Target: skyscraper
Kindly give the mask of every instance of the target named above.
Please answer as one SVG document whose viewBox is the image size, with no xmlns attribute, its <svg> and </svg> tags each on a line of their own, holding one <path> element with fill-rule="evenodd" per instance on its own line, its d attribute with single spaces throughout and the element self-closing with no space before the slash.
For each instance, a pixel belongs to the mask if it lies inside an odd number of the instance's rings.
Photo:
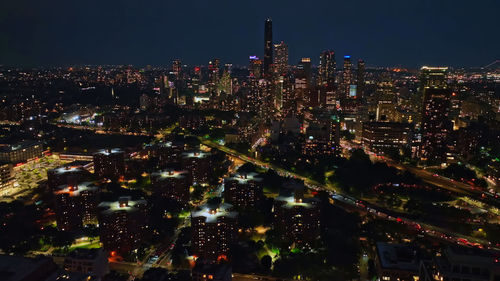
<svg viewBox="0 0 500 281">
<path fill-rule="evenodd" d="M 319 83 L 317 83 L 321 86 L 333 86 L 335 82 L 335 74 L 336 66 L 335 55 L 334 51 L 327 50 L 327 51 L 322 52 L 320 56 L 319 75 Z"/>
<path fill-rule="evenodd" d="M 178 80 L 181 73 L 181 61 L 178 59 L 173 60 L 172 71 L 176 79 L 177 80 Z"/>
<path fill-rule="evenodd" d="M 268 18 L 265 22 L 264 41 L 264 53 L 263 68 L 263 72 L 264 76 L 269 77 L 271 73 L 270 68 L 273 61 L 273 56 L 272 33 L 272 20 Z"/>
<path fill-rule="evenodd" d="M 361 59 L 359 59 L 357 65 L 357 94 L 356 98 L 358 99 L 362 99 L 363 98 L 365 82 L 365 62 Z"/>
<path fill-rule="evenodd" d="M 274 47 L 274 62 L 275 72 L 280 75 L 284 74 L 287 72 L 288 68 L 288 47 L 282 40 L 279 44 L 275 44 Z"/>
<path fill-rule="evenodd" d="M 220 60 L 216 58 L 210 61 L 209 62 L 208 68 L 209 70 L 209 89 L 213 91 L 216 89 L 216 86 L 219 80 L 219 68 Z"/>
<path fill-rule="evenodd" d="M 310 85 L 311 75 L 312 75 L 311 70 L 311 59 L 309 58 L 302 58 L 299 62 L 297 66 L 298 68 L 298 77 L 301 78 L 305 78 L 308 84 L 309 85 Z"/>
<path fill-rule="evenodd" d="M 352 66 L 350 57 L 351 56 L 348 55 L 344 56 L 344 60 L 342 82 L 342 93 L 344 97 L 349 97 L 350 91 L 350 87 L 352 80 L 351 66 Z"/>
<path fill-rule="evenodd" d="M 444 67 L 429 67 L 423 66 L 421 71 L 419 92 L 423 95 L 423 101 L 421 123 L 422 139 L 420 153 L 421 160 L 433 163 L 440 163 L 444 161 L 446 157 L 447 148 L 446 144 L 449 133 L 451 130 L 451 123 L 448 117 L 450 108 L 450 104 L 451 90 L 447 87 L 446 77 L 448 68 Z"/>
<path fill-rule="evenodd" d="M 262 62 L 257 56 L 250 56 L 249 59 L 249 73 L 250 77 L 254 78 L 259 79 L 261 78 Z"/>
</svg>

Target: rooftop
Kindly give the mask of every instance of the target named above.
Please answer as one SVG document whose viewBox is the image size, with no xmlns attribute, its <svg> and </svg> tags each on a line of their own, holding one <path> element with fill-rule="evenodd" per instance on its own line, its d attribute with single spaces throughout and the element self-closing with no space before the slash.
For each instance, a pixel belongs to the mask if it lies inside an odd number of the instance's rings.
<svg viewBox="0 0 500 281">
<path fill-rule="evenodd" d="M 185 152 L 182 154 L 184 158 L 205 158 L 209 156 L 211 154 L 206 152 L 199 150 L 195 151 Z"/>
<path fill-rule="evenodd" d="M 194 218 L 197 217 L 205 217 L 206 219 L 206 223 L 216 223 L 219 217 L 227 217 L 234 218 L 237 216 L 237 212 L 230 211 L 233 206 L 230 204 L 226 203 L 222 203 L 217 206 L 213 206 L 206 204 L 199 207 L 201 208 L 197 211 L 192 212 L 191 216 Z"/>
<path fill-rule="evenodd" d="M 69 173 L 82 172 L 83 170 L 84 169 L 80 167 L 82 166 L 62 166 L 60 167 L 49 170 L 51 171 L 48 172 L 61 175 L 64 174 Z"/>
<path fill-rule="evenodd" d="M 417 258 L 417 254 L 415 250 L 411 247 L 407 245 L 397 244 L 378 242 L 376 246 L 377 248 L 377 252 L 381 267 L 387 269 L 395 269 L 409 271 L 418 272 L 419 268 L 419 262 Z"/>
<path fill-rule="evenodd" d="M 312 208 L 315 206 L 312 204 L 312 200 L 316 200 L 314 198 L 304 199 L 297 198 L 294 195 L 290 196 L 279 196 L 275 198 L 275 201 L 281 201 L 286 203 L 282 206 L 286 208 L 301 207 L 308 208 Z"/>
<path fill-rule="evenodd" d="M 165 170 L 154 172 L 150 175 L 153 177 L 159 180 L 170 178 L 184 178 L 188 175 L 188 171 L 182 170 L 178 171 L 173 169 L 165 169 Z"/>
<path fill-rule="evenodd" d="M 232 176 L 226 179 L 228 181 L 238 181 L 239 184 L 246 184 L 251 181 L 255 181 L 259 182 L 263 179 L 257 176 L 260 175 L 254 172 L 249 172 L 251 173 L 236 173 Z"/>
<path fill-rule="evenodd" d="M 98 207 L 102 209 L 106 209 L 102 212 L 105 214 L 111 214 L 111 213 L 123 211 L 128 212 L 133 212 L 138 211 L 141 207 L 146 205 L 147 204 L 146 200 L 142 199 L 138 200 L 131 200 L 131 199 L 130 195 L 126 197 L 120 197 L 118 201 L 110 202 L 104 202 L 100 203 Z"/>
<path fill-rule="evenodd" d="M 36 273 L 37 277 L 43 280 L 45 273 L 47 277 L 56 267 L 51 258 L 43 257 L 30 258 L 18 256 L 0 255 L 0 280 L 5 281 L 19 281 L 24 280 L 31 277 L 29 275 Z M 40 270 L 43 268 L 45 270 Z"/>
<path fill-rule="evenodd" d="M 0 152 L 7 152 L 19 150 L 23 149 L 37 145 L 41 145 L 41 143 L 33 140 L 26 140 L 12 144 L 0 144 Z"/>
<path fill-rule="evenodd" d="M 98 191 L 99 187 L 95 185 L 91 182 L 82 182 L 75 185 L 63 185 L 59 186 L 57 191 L 54 192 L 54 194 L 62 194 L 66 193 L 70 195 L 71 196 L 79 196 L 82 192 L 89 191 Z"/>
<path fill-rule="evenodd" d="M 97 151 L 96 154 L 109 155 L 114 154 L 118 154 L 123 153 L 123 150 L 122 150 L 118 148 L 114 148 L 112 149 L 102 149 Z"/>
<path fill-rule="evenodd" d="M 76 248 L 75 250 L 71 251 L 68 255 L 68 257 L 76 259 L 79 259 L 92 260 L 96 258 L 101 254 L 103 254 L 103 250 L 100 248 L 94 248 L 90 249 L 82 248 Z"/>
</svg>

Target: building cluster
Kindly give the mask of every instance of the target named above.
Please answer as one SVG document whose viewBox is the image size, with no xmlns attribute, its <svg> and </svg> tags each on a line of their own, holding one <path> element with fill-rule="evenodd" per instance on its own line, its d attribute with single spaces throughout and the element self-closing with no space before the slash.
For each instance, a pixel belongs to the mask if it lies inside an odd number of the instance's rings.
<svg viewBox="0 0 500 281">
<path fill-rule="evenodd" d="M 414 280 L 433 281 L 497 280 L 500 276 L 500 265 L 498 257 L 495 253 L 480 249 L 462 246 L 449 246 L 445 248 L 437 255 L 429 255 L 414 245 L 385 243 L 380 242 L 376 244 L 376 264 L 378 279 L 389 281 L 409 281 Z"/>
</svg>

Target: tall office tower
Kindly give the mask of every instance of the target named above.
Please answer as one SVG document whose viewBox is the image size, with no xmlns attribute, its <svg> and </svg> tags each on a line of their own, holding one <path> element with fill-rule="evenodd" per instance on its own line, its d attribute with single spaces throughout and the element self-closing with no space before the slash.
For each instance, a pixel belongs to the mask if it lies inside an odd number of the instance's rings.
<svg viewBox="0 0 500 281">
<path fill-rule="evenodd" d="M 200 207 L 200 209 L 191 213 L 192 237 L 192 249 L 194 254 L 201 258 L 211 262 L 215 262 L 220 259 L 227 259 L 231 243 L 235 241 L 237 225 L 237 213 L 232 211 L 232 204 L 222 203 L 217 205 L 213 205 L 208 203 Z"/>
<path fill-rule="evenodd" d="M 363 98 L 364 91 L 365 85 L 365 62 L 361 59 L 359 59 L 357 63 L 357 90 L 356 88 L 357 93 L 356 98 L 360 100 Z"/>
<path fill-rule="evenodd" d="M 332 87 L 335 83 L 335 76 L 336 66 L 335 55 L 334 51 L 330 51 L 328 50 L 323 52 L 322 52 L 320 56 L 319 75 L 319 83 L 317 83 L 321 86 L 328 86 Z"/>
<path fill-rule="evenodd" d="M 117 179 L 124 175 L 125 171 L 125 153 L 120 149 L 102 149 L 93 155 L 94 168 L 95 174 L 102 178 L 110 178 Z"/>
<path fill-rule="evenodd" d="M 297 66 L 298 68 L 298 76 L 301 78 L 305 78 L 309 86 L 310 84 L 312 75 L 311 68 L 311 59 L 309 58 L 301 58 Z"/>
<path fill-rule="evenodd" d="M 209 89 L 211 90 L 215 90 L 219 79 L 219 63 L 220 63 L 219 59 L 214 59 L 210 61 L 209 62 L 208 68 L 209 72 Z"/>
<path fill-rule="evenodd" d="M 58 230 L 68 231 L 80 229 L 84 225 L 96 223 L 96 216 L 99 192 L 99 187 L 96 186 L 89 182 L 84 182 L 82 183 L 59 186 L 57 191 L 54 191 L 55 201 L 55 211 Z"/>
<path fill-rule="evenodd" d="M 261 60 L 256 56 L 250 56 L 249 59 L 249 74 L 251 78 L 259 79 L 261 78 L 262 64 L 262 60 Z"/>
<path fill-rule="evenodd" d="M 264 51 L 263 70 L 263 74 L 266 78 L 271 76 L 271 66 L 273 62 L 273 55 L 272 34 L 272 20 L 270 19 L 266 19 L 265 23 L 264 38 Z"/>
<path fill-rule="evenodd" d="M 422 161 L 428 161 L 431 163 L 442 163 L 446 158 L 447 147 L 446 144 L 448 135 L 452 128 L 451 122 L 448 117 L 450 108 L 451 89 L 448 88 L 446 78 L 448 68 L 444 67 L 428 67 L 424 66 L 421 70 L 420 82 L 420 86 L 419 90 L 423 97 L 421 124 L 422 137 L 420 153 L 420 157 Z"/>
<path fill-rule="evenodd" d="M 400 149 L 408 144 L 409 140 L 409 135 L 412 129 L 410 124 L 406 123 L 384 122 L 365 122 L 361 125 L 363 126 L 362 133 L 362 143 L 368 148 L 372 151 L 377 152 L 383 152 L 387 149 Z"/>
<path fill-rule="evenodd" d="M 351 56 L 348 55 L 344 56 L 344 60 L 342 78 L 342 93 L 344 97 L 350 97 L 350 91 L 352 82 L 352 78 L 351 67 L 352 66 L 350 57 Z"/>
<path fill-rule="evenodd" d="M 179 80 L 181 73 L 181 61 L 178 59 L 173 60 L 172 71 L 177 81 L 178 80 Z"/>
<path fill-rule="evenodd" d="M 283 75 L 287 73 L 288 69 L 288 46 L 282 41 L 279 43 L 274 45 L 274 62 L 275 72 L 279 75 Z"/>
<path fill-rule="evenodd" d="M 398 113 L 396 108 L 397 102 L 397 96 L 395 92 L 395 88 L 392 80 L 389 75 L 382 74 L 380 80 L 377 84 L 377 88 L 375 94 L 374 101 L 374 105 L 372 105 L 376 107 L 371 110 L 376 112 L 376 121 L 390 121 L 392 122 L 397 121 Z"/>
<path fill-rule="evenodd" d="M 100 238 L 105 250 L 112 251 L 122 254 L 126 254 L 140 246 L 146 235 L 148 235 L 148 226 L 147 222 L 148 214 L 147 202 L 144 200 L 131 200 L 131 197 L 120 197 L 117 202 L 103 202 L 98 205 L 98 217 L 100 233 Z"/>
</svg>

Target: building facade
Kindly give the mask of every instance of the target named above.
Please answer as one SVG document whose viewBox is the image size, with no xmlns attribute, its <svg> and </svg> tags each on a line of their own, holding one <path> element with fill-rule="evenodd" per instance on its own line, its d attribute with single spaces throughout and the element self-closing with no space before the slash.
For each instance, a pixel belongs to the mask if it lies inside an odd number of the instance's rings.
<svg viewBox="0 0 500 281">
<path fill-rule="evenodd" d="M 55 203 L 55 210 L 58 229 L 65 231 L 71 231 L 81 229 L 84 225 L 91 224 L 95 224 L 97 221 L 97 207 L 99 200 L 99 187 L 89 182 L 84 182 L 80 183 L 60 186 L 54 191 Z"/>
<path fill-rule="evenodd" d="M 147 202 L 144 200 L 132 200 L 131 197 L 120 197 L 118 201 L 112 202 L 102 202 L 99 206 L 98 221 L 99 219 L 100 238 L 105 250 L 122 254 L 128 253 L 138 247 L 149 233 L 149 227 L 147 222 L 148 212 Z"/>
<path fill-rule="evenodd" d="M 117 179 L 121 177 L 125 174 L 125 153 L 120 149 L 104 149 L 99 151 L 93 155 L 94 166 L 94 170 L 96 175 L 102 178 L 108 178 Z"/>
<path fill-rule="evenodd" d="M 232 211 L 232 205 L 227 203 L 222 203 L 216 206 L 208 205 L 201 206 L 200 209 L 191 214 L 192 236 L 192 249 L 194 254 L 199 257 L 211 262 L 215 262 L 221 259 L 227 259 L 231 243 L 235 241 L 237 232 L 237 213 Z"/>
</svg>

